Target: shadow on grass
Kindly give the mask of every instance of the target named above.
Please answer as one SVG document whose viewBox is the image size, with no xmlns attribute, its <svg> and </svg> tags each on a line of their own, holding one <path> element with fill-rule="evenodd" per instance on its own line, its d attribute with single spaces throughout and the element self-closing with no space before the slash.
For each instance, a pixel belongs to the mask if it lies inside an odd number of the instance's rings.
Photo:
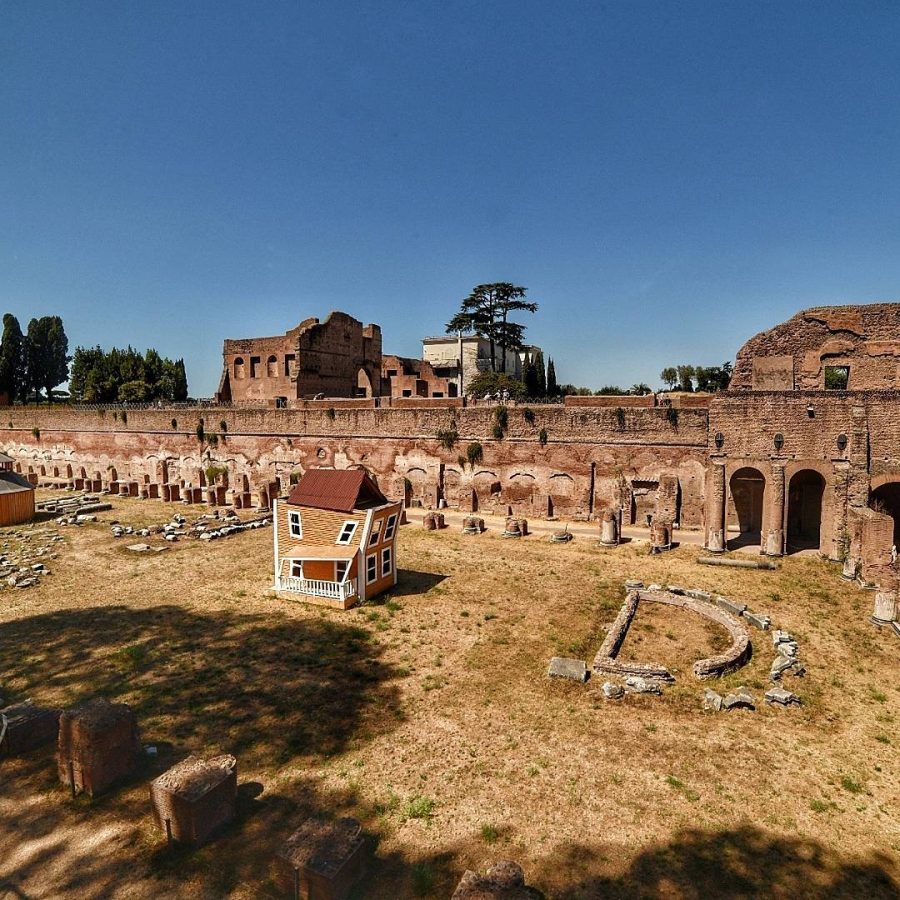
<svg viewBox="0 0 900 900">
<path fill-rule="evenodd" d="M 394 597 L 399 597 L 416 594 L 424 594 L 446 579 L 446 575 L 406 569 L 398 569 L 398 583 L 389 593 Z"/>
<path fill-rule="evenodd" d="M 324 619 L 295 620 L 280 614 L 243 615 L 226 610 L 205 615 L 175 606 L 139 609 L 116 606 L 54 612 L 0 625 L 0 681 L 10 702 L 28 696 L 39 704 L 64 705 L 95 694 L 130 703 L 136 712 L 144 743 L 158 744 L 158 757 L 148 759 L 140 775 L 93 802 L 81 796 L 72 801 L 58 783 L 52 746 L 20 759 L 4 760 L 0 774 L 0 885 L 15 895 L 102 897 L 132 892 L 132 896 L 226 896 L 238 883 L 265 883 L 268 860 L 298 814 L 330 815 L 335 809 L 302 779 L 305 763 L 314 765 L 390 731 L 401 719 L 397 677 L 365 629 Z M 200 849 L 168 852 L 150 817 L 148 781 L 190 752 L 206 756 L 225 751 L 237 756 L 239 783 L 237 818 L 220 840 Z M 278 774 L 278 792 L 261 792 L 262 784 L 250 782 L 251 772 Z"/>
<path fill-rule="evenodd" d="M 705 898 L 811 897 L 832 900 L 839 898 L 897 898 L 900 894 L 895 861 L 874 852 L 864 859 L 847 858 L 813 840 L 774 834 L 749 825 L 738 829 L 714 832 L 691 829 L 678 832 L 670 842 L 644 850 L 633 859 L 624 875 L 616 876 L 584 874 L 603 865 L 602 860 L 621 857 L 621 848 L 606 848 L 603 858 L 595 848 L 570 845 L 543 863 L 543 873 L 554 885 L 552 896 L 565 900 L 589 900 L 600 897 L 627 900 L 654 900 L 673 897 L 689 900 Z"/>
</svg>

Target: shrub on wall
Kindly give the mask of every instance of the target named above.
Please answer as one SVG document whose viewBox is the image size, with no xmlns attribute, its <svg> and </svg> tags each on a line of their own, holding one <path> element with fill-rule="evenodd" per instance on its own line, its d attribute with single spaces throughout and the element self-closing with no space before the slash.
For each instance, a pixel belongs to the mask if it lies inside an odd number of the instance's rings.
<svg viewBox="0 0 900 900">
<path fill-rule="evenodd" d="M 535 414 L 533 410 L 529 408 L 525 408 L 522 412 L 525 422 L 530 425 L 534 425 L 535 419 Z"/>
<path fill-rule="evenodd" d="M 437 440 L 444 449 L 452 450 L 460 437 L 456 428 L 456 423 L 454 422 L 446 429 L 439 429 L 436 434 Z"/>
<path fill-rule="evenodd" d="M 548 440 L 548 433 L 545 428 L 541 428 L 539 434 L 539 443 L 543 446 L 547 444 Z"/>
<path fill-rule="evenodd" d="M 177 420 L 176 418 L 172 418 L 171 421 L 171 429 L 176 430 L 178 425 Z"/>
<path fill-rule="evenodd" d="M 495 440 L 502 440 L 504 436 L 504 432 L 503 427 L 499 424 L 494 424 L 492 431 L 492 435 Z"/>
<path fill-rule="evenodd" d="M 481 462 L 483 458 L 483 450 L 482 445 L 478 442 L 472 442 L 468 444 L 466 451 L 466 457 L 469 463 L 472 467 L 476 464 Z"/>
<path fill-rule="evenodd" d="M 204 423 L 202 419 L 198 423 L 196 427 L 196 435 L 200 443 L 204 443 L 205 436 Z"/>
</svg>

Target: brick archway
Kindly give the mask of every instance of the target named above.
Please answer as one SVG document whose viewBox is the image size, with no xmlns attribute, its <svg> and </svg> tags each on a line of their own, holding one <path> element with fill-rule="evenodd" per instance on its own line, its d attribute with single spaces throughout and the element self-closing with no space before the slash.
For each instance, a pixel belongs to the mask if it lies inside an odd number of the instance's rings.
<svg viewBox="0 0 900 900">
<path fill-rule="evenodd" d="M 733 515 L 728 523 L 730 531 L 737 530 L 738 536 L 731 539 L 728 543 L 729 549 L 762 543 L 764 500 L 766 481 L 764 474 L 758 469 L 748 466 L 738 469 L 733 473 L 729 482 L 729 489 L 733 510 Z"/>
<path fill-rule="evenodd" d="M 823 502 L 825 489 L 825 478 L 815 469 L 802 469 L 793 474 L 789 483 L 787 495 L 787 544 L 789 550 L 816 549 L 821 548 Z"/>
</svg>

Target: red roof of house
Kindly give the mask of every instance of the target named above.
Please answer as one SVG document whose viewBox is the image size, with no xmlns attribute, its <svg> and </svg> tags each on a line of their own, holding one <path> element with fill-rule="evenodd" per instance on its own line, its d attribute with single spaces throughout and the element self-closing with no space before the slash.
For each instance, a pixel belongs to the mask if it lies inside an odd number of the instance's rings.
<svg viewBox="0 0 900 900">
<path fill-rule="evenodd" d="M 355 469 L 351 470 L 313 469 L 303 475 L 288 497 L 288 504 L 345 512 L 378 506 L 388 501 L 365 470 Z"/>
</svg>

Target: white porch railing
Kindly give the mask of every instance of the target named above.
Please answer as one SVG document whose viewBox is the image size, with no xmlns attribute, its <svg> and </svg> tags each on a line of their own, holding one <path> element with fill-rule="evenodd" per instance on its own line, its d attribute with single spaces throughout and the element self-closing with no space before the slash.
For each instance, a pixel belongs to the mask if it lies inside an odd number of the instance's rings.
<svg viewBox="0 0 900 900">
<path fill-rule="evenodd" d="M 356 594 L 356 586 L 352 581 L 338 582 L 323 580 L 316 580 L 287 576 L 277 577 L 276 590 L 345 601 Z"/>
</svg>

